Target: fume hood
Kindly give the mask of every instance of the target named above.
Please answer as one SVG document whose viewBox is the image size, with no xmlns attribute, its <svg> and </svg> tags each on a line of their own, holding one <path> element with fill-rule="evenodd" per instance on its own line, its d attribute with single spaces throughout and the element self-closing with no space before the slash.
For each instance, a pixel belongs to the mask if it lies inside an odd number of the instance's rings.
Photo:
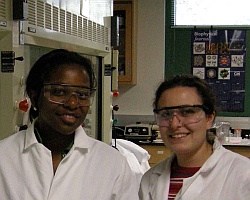
<svg viewBox="0 0 250 200">
<path fill-rule="evenodd" d="M 52 49 L 59 48 L 63 48 L 77 52 L 91 59 L 95 71 L 97 76 L 98 86 L 95 103 L 93 104 L 87 117 L 87 123 L 90 130 L 87 132 L 92 136 L 106 142 L 111 142 L 112 132 L 112 121 L 111 117 L 112 112 L 111 105 L 112 101 L 111 96 L 111 77 L 104 74 L 104 65 L 111 65 L 110 28 L 107 24 L 103 25 L 90 20 L 83 16 L 51 4 L 45 1 L 28 0 L 28 20 L 12 20 L 11 11 L 11 2 L 4 2 L 4 4 L 0 4 L 2 10 L 6 11 L 4 16 L 0 13 L 0 51 L 11 51 L 15 52 L 16 56 L 21 56 L 25 59 L 21 62 L 16 62 L 14 73 L 1 73 L 0 88 L 0 105 L 1 113 L 6 113 L 4 117 L 0 117 L 0 124 L 3 132 L 7 134 L 0 136 L 2 138 L 15 132 L 20 125 L 24 124 L 27 118 L 27 114 L 15 108 L 16 104 L 26 98 L 24 88 L 24 81 L 30 68 L 39 57 Z M 2 26 L 6 22 L 7 26 Z"/>
</svg>

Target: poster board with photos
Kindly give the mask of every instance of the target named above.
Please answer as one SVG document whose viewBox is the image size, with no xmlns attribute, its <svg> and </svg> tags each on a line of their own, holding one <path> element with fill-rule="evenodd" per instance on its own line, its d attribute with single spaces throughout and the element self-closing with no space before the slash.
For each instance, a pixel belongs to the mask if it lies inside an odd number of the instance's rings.
<svg viewBox="0 0 250 200">
<path fill-rule="evenodd" d="M 192 39 L 191 46 L 191 61 L 192 73 L 208 82 L 215 91 L 217 99 L 217 106 L 220 112 L 244 112 L 245 90 L 245 76 L 246 54 L 246 30 L 217 30 L 209 29 L 207 30 L 193 30 L 191 35 Z"/>
</svg>

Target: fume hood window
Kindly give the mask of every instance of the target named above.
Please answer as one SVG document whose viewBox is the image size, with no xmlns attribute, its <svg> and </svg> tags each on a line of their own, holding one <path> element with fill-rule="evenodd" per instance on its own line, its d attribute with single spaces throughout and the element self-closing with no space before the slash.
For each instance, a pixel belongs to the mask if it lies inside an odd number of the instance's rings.
<svg viewBox="0 0 250 200">
<path fill-rule="evenodd" d="M 45 2 L 51 5 L 67 11 L 73 13 L 77 15 L 80 15 L 81 13 L 81 9 L 84 5 L 84 8 L 88 8 L 89 6 L 88 2 L 90 1 L 88 0 L 45 0 Z"/>
<path fill-rule="evenodd" d="M 210 26 L 214 25 L 219 26 L 245 26 L 250 25 L 250 15 L 249 8 L 248 3 L 249 5 L 249 0 L 236 0 L 238 1 L 232 0 L 173 0 L 173 26 Z"/>
<path fill-rule="evenodd" d="M 103 17 L 104 16 L 112 16 L 112 11 L 111 7 L 113 3 L 113 0 L 89 0 L 89 16 L 90 20 L 91 20 L 103 25 L 104 24 Z"/>
<path fill-rule="evenodd" d="M 47 3 L 51 5 L 67 11 L 73 13 L 77 15 L 80 15 L 86 18 L 102 25 L 104 25 L 103 17 L 106 16 L 112 16 L 112 11 L 113 0 L 43 0 Z"/>
</svg>

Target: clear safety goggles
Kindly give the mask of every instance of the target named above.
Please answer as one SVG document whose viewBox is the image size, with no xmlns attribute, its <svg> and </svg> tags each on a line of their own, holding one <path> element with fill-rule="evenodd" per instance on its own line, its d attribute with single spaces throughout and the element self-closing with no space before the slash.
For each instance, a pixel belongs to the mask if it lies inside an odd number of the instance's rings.
<svg viewBox="0 0 250 200">
<path fill-rule="evenodd" d="M 93 101 L 94 93 L 96 89 L 82 86 L 78 86 L 65 84 L 55 84 L 48 83 L 44 84 L 44 96 L 51 102 L 58 104 L 64 104 L 69 101 L 73 94 L 77 100 L 78 106 L 82 106 L 87 107 L 92 105 Z"/>
<path fill-rule="evenodd" d="M 154 109 L 153 112 L 154 112 L 157 125 L 161 127 L 169 127 L 172 121 L 174 116 L 177 117 L 177 118 L 182 125 L 186 125 L 199 122 L 205 115 L 204 111 L 208 109 L 205 106 L 201 105 L 184 105 L 182 106 L 166 107 L 156 110 L 158 109 Z"/>
</svg>

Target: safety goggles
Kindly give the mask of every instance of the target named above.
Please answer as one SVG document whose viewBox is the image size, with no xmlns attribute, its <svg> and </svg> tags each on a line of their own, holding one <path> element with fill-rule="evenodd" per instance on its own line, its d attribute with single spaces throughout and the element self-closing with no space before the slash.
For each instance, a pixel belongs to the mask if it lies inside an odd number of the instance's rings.
<svg viewBox="0 0 250 200">
<path fill-rule="evenodd" d="M 77 105 L 80 106 L 86 107 L 91 106 L 93 101 L 94 93 L 96 89 L 94 88 L 90 88 L 82 86 L 78 86 L 65 84 L 57 84 L 47 83 L 45 84 L 44 85 L 44 96 L 51 102 L 58 104 L 64 104 L 69 101 L 73 94 L 74 95 L 77 101 Z"/>
<path fill-rule="evenodd" d="M 199 122 L 205 115 L 204 116 L 204 111 L 208 110 L 206 109 L 208 108 L 203 105 L 184 105 L 182 106 L 166 107 L 156 110 L 158 109 L 154 109 L 153 112 L 154 112 L 157 125 L 161 127 L 169 127 L 172 121 L 174 116 L 176 116 L 179 121 L 182 125 L 186 125 Z"/>
</svg>

